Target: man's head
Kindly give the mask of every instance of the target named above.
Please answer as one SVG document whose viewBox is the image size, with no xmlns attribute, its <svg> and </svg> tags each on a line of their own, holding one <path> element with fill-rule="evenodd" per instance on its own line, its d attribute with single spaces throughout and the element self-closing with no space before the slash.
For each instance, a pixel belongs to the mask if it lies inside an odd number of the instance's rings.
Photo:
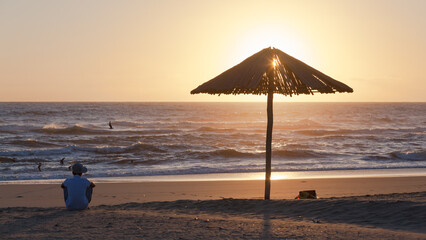
<svg viewBox="0 0 426 240">
<path fill-rule="evenodd" d="M 73 175 L 80 175 L 81 177 L 82 173 L 86 173 L 87 172 L 87 168 L 85 167 L 80 163 L 76 163 L 72 165 L 72 169 Z"/>
</svg>

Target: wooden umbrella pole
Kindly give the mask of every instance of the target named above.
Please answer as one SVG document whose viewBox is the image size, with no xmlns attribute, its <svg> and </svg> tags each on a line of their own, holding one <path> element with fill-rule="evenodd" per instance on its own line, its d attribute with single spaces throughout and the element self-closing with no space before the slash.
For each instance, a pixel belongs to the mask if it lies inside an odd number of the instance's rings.
<svg viewBox="0 0 426 240">
<path fill-rule="evenodd" d="M 273 70 L 268 73 L 269 83 L 269 87 L 267 101 L 267 123 L 266 146 L 266 160 L 265 173 L 266 171 L 265 180 L 265 193 L 264 197 L 265 201 L 270 199 L 271 177 L 271 146 L 272 140 L 273 118 L 273 97 L 274 77 L 275 73 Z"/>
<path fill-rule="evenodd" d="M 266 146 L 266 165 L 265 170 L 266 168 L 265 183 L 265 194 L 264 198 L 265 200 L 269 200 L 270 199 L 271 177 L 271 147 L 272 139 L 273 117 L 273 92 L 269 92 L 268 94 L 267 107 L 267 125 Z"/>
</svg>

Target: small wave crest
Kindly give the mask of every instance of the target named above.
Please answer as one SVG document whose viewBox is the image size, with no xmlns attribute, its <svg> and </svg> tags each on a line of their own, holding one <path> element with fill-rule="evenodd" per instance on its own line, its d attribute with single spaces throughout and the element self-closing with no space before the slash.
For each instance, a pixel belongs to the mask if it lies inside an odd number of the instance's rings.
<svg viewBox="0 0 426 240">
<path fill-rule="evenodd" d="M 422 150 L 418 151 L 414 151 L 398 152 L 392 152 L 390 155 L 395 158 L 412 161 L 426 161 L 426 151 Z"/>
<path fill-rule="evenodd" d="M 117 147 L 112 146 L 96 147 L 87 147 L 77 146 L 73 145 L 60 148 L 47 149 L 33 150 L 26 150 L 5 152 L 1 152 L 0 154 L 5 157 L 18 156 L 24 157 L 33 156 L 55 156 L 59 155 L 59 156 L 71 154 L 78 152 L 88 152 L 102 154 L 108 154 L 131 153 L 136 153 L 149 151 L 150 152 L 166 152 L 158 147 L 150 144 L 146 144 L 141 142 L 139 142 L 130 146 L 124 147 L 117 146 Z"/>
<path fill-rule="evenodd" d="M 256 153 L 248 152 L 244 152 L 233 149 L 220 149 L 222 150 L 217 150 L 205 152 L 195 152 L 189 153 L 198 158 L 204 159 L 213 158 L 242 158 L 246 159 L 253 158 L 263 158 L 265 153 L 266 152 L 254 152 Z M 307 150 L 273 150 L 272 153 L 272 158 L 317 158 L 332 155 L 328 153 L 323 153 Z"/>
<path fill-rule="evenodd" d="M 58 146 L 59 145 L 51 143 L 46 142 L 38 141 L 34 139 L 28 139 L 26 140 L 15 140 L 10 142 L 11 144 L 16 145 L 28 147 L 33 148 L 53 147 Z"/>
<path fill-rule="evenodd" d="M 107 131 L 103 130 L 86 127 L 79 124 L 76 124 L 72 126 L 68 126 L 59 124 L 52 123 L 47 125 L 45 125 L 41 130 L 37 130 L 44 133 L 57 134 L 97 134 L 108 133 Z"/>
<path fill-rule="evenodd" d="M 28 126 L 16 125 L 0 125 L 0 133 L 6 133 L 13 134 L 18 132 L 29 131 L 27 130 L 31 127 Z"/>
<path fill-rule="evenodd" d="M 114 120 L 116 121 L 112 121 L 112 125 L 115 126 L 135 128 L 139 128 L 143 127 L 143 124 L 136 122 L 132 121 L 118 120 Z"/>
<path fill-rule="evenodd" d="M 15 158 L 5 157 L 1 157 L 0 155 L 0 163 L 11 163 L 16 162 L 16 159 Z"/>
<path fill-rule="evenodd" d="M 400 151 L 402 152 L 397 151 L 382 155 L 374 155 L 366 156 L 362 158 L 363 160 L 378 161 L 426 161 L 426 151 L 422 150 L 417 150 L 419 151 Z"/>
<path fill-rule="evenodd" d="M 321 128 L 324 126 L 319 123 L 309 119 L 302 119 L 294 122 L 292 122 L 276 123 L 275 129 L 304 129 Z"/>
<path fill-rule="evenodd" d="M 121 159 L 110 163 L 113 164 L 119 164 L 126 165 L 130 164 L 137 165 L 141 164 L 142 165 L 149 165 L 147 166 L 162 164 L 169 161 L 165 160 L 162 160 L 162 161 L 150 159 L 146 160 L 140 159 L 132 160 L 134 159 Z"/>
<path fill-rule="evenodd" d="M 203 132 L 228 132 L 235 131 L 235 129 L 228 129 L 230 128 L 226 129 L 222 128 L 204 127 L 201 127 L 196 130 L 196 131 Z"/>
<path fill-rule="evenodd" d="M 196 158 L 200 159 L 219 158 L 248 158 L 257 156 L 257 155 L 253 153 L 243 152 L 238 151 L 234 149 L 220 149 L 222 150 L 217 150 L 204 152 L 200 151 L 189 152 L 188 154 Z"/>
<path fill-rule="evenodd" d="M 393 123 L 394 121 L 394 120 L 388 117 L 378 117 L 380 118 L 376 118 L 375 121 L 377 121 L 385 123 Z"/>
<path fill-rule="evenodd" d="M 313 136 L 338 136 L 354 134 L 369 135 L 380 135 L 384 133 L 390 132 L 391 133 L 395 132 L 404 133 L 410 133 L 417 134 L 421 133 L 426 129 L 417 127 L 415 128 L 384 128 L 362 129 L 338 129 L 334 130 L 324 129 L 320 129 L 298 130 L 294 132 L 304 135 Z"/>
<path fill-rule="evenodd" d="M 293 158 L 317 158 L 325 156 L 332 155 L 330 154 L 317 152 L 309 150 L 275 150 L 277 151 L 272 151 L 272 156 L 274 157 Z"/>
<path fill-rule="evenodd" d="M 216 156 L 229 157 L 252 157 L 256 155 L 254 154 L 245 152 L 241 152 L 233 149 L 226 149 L 222 150 L 218 150 L 210 152 L 210 155 Z"/>
<path fill-rule="evenodd" d="M 59 155 L 61 156 L 65 154 L 71 154 L 75 148 L 75 146 L 66 146 L 68 147 L 58 148 L 49 149 L 31 150 L 10 151 L 2 152 L 0 152 L 1 155 L 7 157 L 15 156 L 26 157 L 33 156 L 31 157 L 40 156 L 55 156 Z"/>
<path fill-rule="evenodd" d="M 130 146 L 124 147 L 112 147 L 114 146 L 98 147 L 93 148 L 89 147 L 77 147 L 78 150 L 97 153 L 106 154 L 130 153 L 132 153 L 140 151 L 161 152 L 165 152 L 165 150 L 163 150 L 158 147 L 153 145 L 140 142 L 139 142 Z"/>
<path fill-rule="evenodd" d="M 354 133 L 354 131 L 352 130 L 329 130 L 317 129 L 314 129 L 310 130 L 299 130 L 295 132 L 297 133 L 310 136 L 318 136 L 335 135 L 344 135 L 352 133 Z"/>
</svg>

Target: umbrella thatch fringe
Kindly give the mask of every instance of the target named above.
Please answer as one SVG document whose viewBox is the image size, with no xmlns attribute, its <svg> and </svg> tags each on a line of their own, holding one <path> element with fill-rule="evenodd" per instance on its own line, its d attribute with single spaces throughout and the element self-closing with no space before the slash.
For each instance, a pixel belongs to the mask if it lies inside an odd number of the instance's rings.
<svg viewBox="0 0 426 240">
<path fill-rule="evenodd" d="M 352 88 L 328 76 L 304 63 L 277 49 L 273 48 L 265 48 L 259 52 L 244 60 L 244 61 L 191 91 L 191 94 L 201 93 L 216 94 L 244 94 L 267 95 L 270 90 L 269 84 L 273 84 L 272 88 L 274 93 L 286 95 L 312 94 L 316 92 L 323 93 L 348 92 L 353 92 Z M 271 70 L 275 74 L 266 74 Z M 272 82 L 268 76 L 273 76 Z M 275 62 L 275 67 L 272 63 Z"/>
</svg>

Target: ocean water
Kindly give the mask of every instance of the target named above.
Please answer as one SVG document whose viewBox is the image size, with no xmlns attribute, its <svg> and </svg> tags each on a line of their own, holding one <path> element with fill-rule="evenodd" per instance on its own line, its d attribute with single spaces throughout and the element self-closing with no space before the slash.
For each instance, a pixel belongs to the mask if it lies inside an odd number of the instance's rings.
<svg viewBox="0 0 426 240">
<path fill-rule="evenodd" d="M 0 103 L 0 180 L 60 179 L 70 176 L 68 168 L 73 162 L 82 162 L 89 169 L 87 177 L 100 177 L 176 175 L 207 173 L 236 173 L 263 172 L 265 163 L 266 103 Z M 274 103 L 274 124 L 272 148 L 272 171 L 298 171 L 426 168 L 426 103 Z M 109 129 L 108 121 L 112 121 L 113 129 Z M 37 170 L 40 162 L 42 171 Z M 65 157 L 64 164 L 59 163 Z"/>
</svg>

